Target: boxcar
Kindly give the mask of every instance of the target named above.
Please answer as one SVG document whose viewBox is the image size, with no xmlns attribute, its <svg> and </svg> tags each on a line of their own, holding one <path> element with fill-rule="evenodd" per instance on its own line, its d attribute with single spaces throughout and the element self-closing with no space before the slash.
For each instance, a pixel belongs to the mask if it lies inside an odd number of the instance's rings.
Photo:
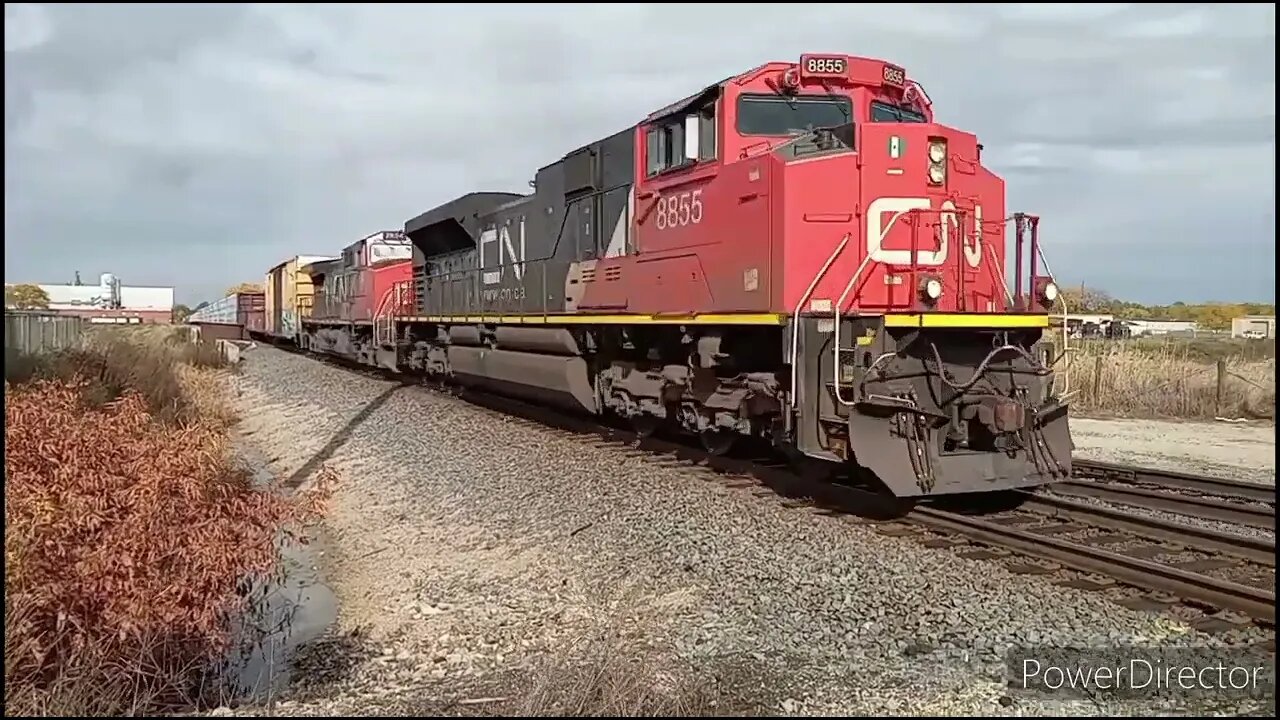
<svg viewBox="0 0 1280 720">
<path fill-rule="evenodd" d="M 332 260 L 334 256 L 308 255 L 299 255 L 277 265 L 267 272 L 264 285 L 265 303 L 264 334 L 273 339 L 295 343 L 300 327 L 300 318 L 310 313 L 313 290 L 310 276 L 301 269 L 311 263 Z"/>
</svg>

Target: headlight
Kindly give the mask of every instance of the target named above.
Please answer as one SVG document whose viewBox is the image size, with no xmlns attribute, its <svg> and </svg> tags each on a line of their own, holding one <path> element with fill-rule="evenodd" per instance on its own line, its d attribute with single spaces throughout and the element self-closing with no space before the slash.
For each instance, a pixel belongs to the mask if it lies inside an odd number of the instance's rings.
<svg viewBox="0 0 1280 720">
<path fill-rule="evenodd" d="M 928 157 L 929 161 L 928 180 L 931 185 L 943 185 L 946 180 L 946 168 L 947 150 L 946 139 L 932 138 L 928 142 Z"/>
<path fill-rule="evenodd" d="M 1045 301 L 1051 304 L 1055 302 L 1059 296 L 1059 292 L 1058 288 L 1054 282 L 1047 282 L 1043 288 L 1042 295 Z"/>
<path fill-rule="evenodd" d="M 942 296 L 943 288 L 941 281 L 935 278 L 927 278 L 921 283 L 920 291 L 924 298 L 930 301 L 936 301 Z"/>
</svg>

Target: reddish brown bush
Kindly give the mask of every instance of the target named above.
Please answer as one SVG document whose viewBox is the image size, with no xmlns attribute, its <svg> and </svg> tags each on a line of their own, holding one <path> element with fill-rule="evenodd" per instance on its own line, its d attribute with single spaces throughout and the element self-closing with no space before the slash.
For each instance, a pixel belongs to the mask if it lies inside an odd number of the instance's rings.
<svg viewBox="0 0 1280 720">
<path fill-rule="evenodd" d="M 89 381 L 89 386 L 82 388 L 85 398 L 96 405 L 115 399 L 128 390 L 138 391 L 145 397 L 152 412 L 162 420 L 191 421 L 209 419 L 192 394 L 192 385 L 181 380 L 185 372 L 226 366 L 216 346 L 206 341 L 193 343 L 183 330 L 162 326 L 112 327 L 97 328 L 83 338 L 81 346 L 69 348 L 53 354 L 7 357 L 5 371 L 7 383 L 21 384 L 34 379 L 69 379 L 77 375 Z"/>
<path fill-rule="evenodd" d="M 221 424 L 195 421 L 161 423 L 152 413 L 142 395 L 131 389 L 107 404 L 86 403 L 87 379 L 41 380 L 6 391 L 5 547 L 6 563 L 6 706 L 16 688 L 42 688 L 63 680 L 70 667 L 113 690 L 133 686 L 133 696 L 148 682 L 166 684 L 164 691 L 182 692 L 183 677 L 174 673 L 213 659 L 227 647 L 231 619 L 247 602 L 238 592 L 245 581 L 271 573 L 277 561 L 276 541 L 282 531 L 316 516 L 330 477 L 326 472 L 318 491 L 297 499 L 251 485 L 248 474 L 235 468 Z"/>
</svg>

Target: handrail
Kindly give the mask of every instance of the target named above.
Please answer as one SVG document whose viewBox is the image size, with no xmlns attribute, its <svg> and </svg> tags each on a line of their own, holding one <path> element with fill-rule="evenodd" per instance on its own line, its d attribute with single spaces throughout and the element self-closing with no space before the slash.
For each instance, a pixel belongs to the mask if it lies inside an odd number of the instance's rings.
<svg viewBox="0 0 1280 720">
<path fill-rule="evenodd" d="M 1054 276 L 1038 238 L 1039 216 L 1016 212 L 1003 221 L 1014 220 L 1015 270 L 1014 311 L 1020 312 L 1031 308 L 1031 300 L 1035 292 L 1035 282 L 1038 276 L 1037 261 L 1043 263 L 1046 276 L 1052 281 Z M 1054 393 L 1061 380 L 1061 391 L 1059 397 L 1065 399 L 1071 395 L 1070 371 L 1072 363 L 1070 356 L 1068 317 L 1070 310 L 1065 297 L 1059 292 L 1057 305 L 1061 307 L 1062 319 L 1062 347 L 1050 367 L 1056 366 L 1059 361 L 1064 361 L 1060 372 L 1056 371 L 1049 392 Z M 1030 269 L 1024 267 L 1023 246 L 1027 233 L 1030 233 Z M 1025 296 L 1022 287 L 1024 269 L 1027 270 L 1028 287 Z"/>
<path fill-rule="evenodd" d="M 982 244 L 992 259 L 987 265 L 993 270 L 1000 285 L 1005 291 L 1006 297 L 1009 303 L 1009 308 L 1016 310 L 1013 294 L 1009 287 L 1003 272 L 998 263 L 993 261 L 998 257 L 994 252 L 990 244 L 983 240 Z"/>
<path fill-rule="evenodd" d="M 1066 397 L 1070 392 L 1070 372 L 1071 360 L 1067 354 L 1070 350 L 1069 345 L 1068 317 L 1069 309 L 1065 297 L 1059 291 L 1058 302 L 1062 309 L 1062 329 L 1063 347 L 1058 359 L 1064 359 L 1063 370 L 1062 397 Z M 1055 276 L 1045 256 L 1042 245 L 1036 243 L 1036 251 L 1044 265 L 1047 276 L 1052 280 Z"/>
<path fill-rule="evenodd" d="M 373 316 L 374 334 L 375 343 L 383 344 L 390 344 L 394 339 L 394 316 L 403 308 L 406 290 L 412 291 L 412 280 L 408 281 L 398 281 L 385 291 L 376 308 Z M 391 330 L 391 336 L 384 342 L 383 336 L 384 325 Z"/>
<path fill-rule="evenodd" d="M 840 342 L 840 318 L 841 308 L 849 294 L 872 259 L 869 252 L 865 257 L 855 273 L 850 279 L 835 305 L 834 310 L 834 321 L 833 352 L 834 363 L 833 370 L 833 382 L 837 401 L 846 406 L 851 406 L 855 403 L 845 401 L 841 394 L 840 381 L 840 355 L 841 351 Z M 913 267 L 916 259 L 913 257 Z"/>
<path fill-rule="evenodd" d="M 383 345 L 383 332 L 382 327 L 384 319 L 390 315 L 384 311 L 388 306 L 390 298 L 396 287 L 393 285 L 385 291 L 377 306 L 374 311 L 372 319 L 374 332 L 374 340 L 376 344 Z"/>
<path fill-rule="evenodd" d="M 796 406 L 796 400 L 798 388 L 798 367 L 797 360 L 799 348 L 799 323 L 800 313 L 819 283 L 831 266 L 842 253 L 852 237 L 852 233 L 846 233 L 826 262 L 815 275 L 808 287 L 799 300 L 792 315 L 792 329 L 791 346 L 789 354 L 789 363 L 791 367 L 791 384 L 789 396 L 789 404 L 793 410 Z"/>
</svg>

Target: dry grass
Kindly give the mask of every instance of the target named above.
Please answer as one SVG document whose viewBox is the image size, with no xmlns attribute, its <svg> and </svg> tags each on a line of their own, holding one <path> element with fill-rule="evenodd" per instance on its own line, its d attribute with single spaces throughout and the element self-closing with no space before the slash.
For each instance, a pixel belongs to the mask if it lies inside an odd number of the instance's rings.
<svg viewBox="0 0 1280 720">
<path fill-rule="evenodd" d="M 615 631 L 604 631 L 538 664 L 533 671 L 533 680 L 521 695 L 512 712 L 518 716 L 601 717 L 696 717 L 717 715 L 717 695 L 710 681 L 673 659 L 673 655 L 654 651 L 637 639 L 629 639 Z"/>
<path fill-rule="evenodd" d="M 694 597 L 686 591 L 654 595 L 635 584 L 625 581 L 596 591 L 595 596 L 602 602 L 594 619 L 581 629 L 573 642 L 554 648 L 529 666 L 521 681 L 515 683 L 510 702 L 503 709 L 503 715 L 578 717 L 700 717 L 725 713 L 726 696 L 717 678 L 682 660 L 670 640 L 667 626 L 672 613 L 685 605 Z"/>
<path fill-rule="evenodd" d="M 82 348 L 33 361 L 6 381 L 5 558 L 5 701 L 7 715 L 96 715 L 136 714 L 192 702 L 202 672 L 218 663 L 232 639 L 234 618 L 252 602 L 242 591 L 253 580 L 276 572 L 278 536 L 317 516 L 324 494 L 290 499 L 270 488 L 257 488 L 236 461 L 225 432 L 232 416 L 220 397 L 220 358 L 211 346 L 191 346 L 169 329 L 156 331 L 113 331 L 93 335 Z"/>
<path fill-rule="evenodd" d="M 140 392 L 160 420 L 186 422 L 209 420 L 199 403 L 209 400 L 208 391 L 190 392 L 201 383 L 191 371 L 224 368 L 225 364 L 215 344 L 205 341 L 192 344 L 183 328 L 156 325 L 131 328 L 93 328 L 85 334 L 79 347 L 43 356 L 19 356 L 6 365 L 6 382 L 19 384 L 40 379 L 68 379 L 77 376 L 87 381 L 84 391 L 89 402 L 98 407 L 130 390 Z"/>
<path fill-rule="evenodd" d="M 1157 417 L 1203 419 L 1218 417 L 1264 419 L 1275 419 L 1275 363 L 1273 343 L 1270 357 L 1251 346 L 1251 352 L 1232 352 L 1233 344 L 1201 341 L 1101 340 L 1084 341 L 1074 340 L 1068 357 L 1069 385 L 1073 407 L 1082 412 L 1131 417 Z M 1225 372 L 1219 394 L 1218 361 L 1224 363 Z"/>
</svg>

